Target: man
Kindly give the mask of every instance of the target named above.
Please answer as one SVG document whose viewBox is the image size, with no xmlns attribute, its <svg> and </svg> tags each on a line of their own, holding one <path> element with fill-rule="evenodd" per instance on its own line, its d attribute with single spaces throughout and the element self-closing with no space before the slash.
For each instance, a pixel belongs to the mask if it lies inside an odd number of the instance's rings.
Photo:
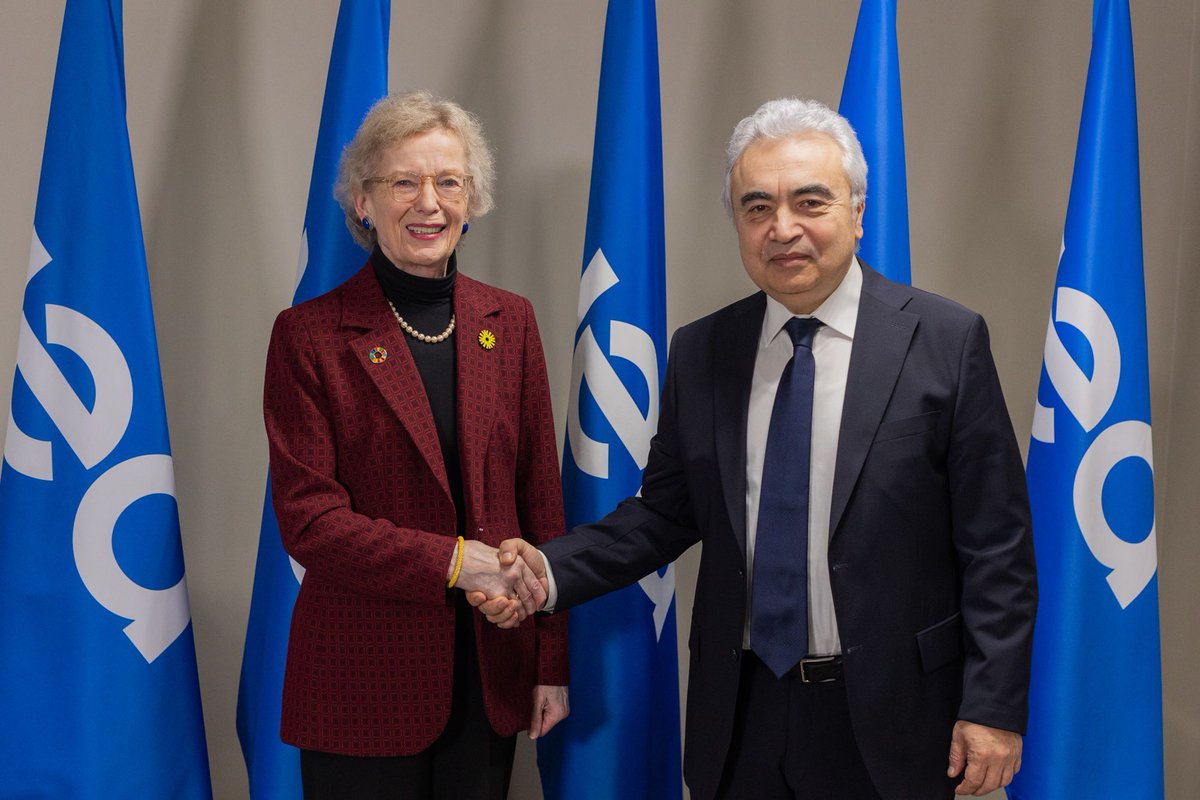
<svg viewBox="0 0 1200 800">
<path fill-rule="evenodd" d="M 942 298 L 887 280 L 855 258 L 866 194 L 866 167 L 857 138 L 846 120 L 819 103 L 789 99 L 769 102 L 737 126 L 728 148 L 726 194 L 745 270 L 761 291 L 679 330 L 672 341 L 658 427 L 640 493 L 599 521 L 535 549 L 516 539 L 501 546 L 505 564 L 519 556 L 551 582 L 548 608 L 563 609 L 638 579 L 701 540 L 704 545 L 693 609 L 684 773 L 693 798 L 946 798 L 956 793 L 982 795 L 1008 783 L 1019 768 L 1037 587 L 1022 464 L 980 316 Z M 511 626 L 522 616 L 515 601 L 498 598 L 482 605 L 492 621 Z"/>
</svg>

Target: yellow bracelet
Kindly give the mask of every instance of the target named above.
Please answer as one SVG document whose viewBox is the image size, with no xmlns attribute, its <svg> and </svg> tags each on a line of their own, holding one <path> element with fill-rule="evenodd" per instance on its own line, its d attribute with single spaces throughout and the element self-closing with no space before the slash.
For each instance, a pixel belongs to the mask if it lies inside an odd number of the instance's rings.
<svg viewBox="0 0 1200 800">
<path fill-rule="evenodd" d="M 457 552 L 455 564 L 453 572 L 448 584 L 448 588 L 454 588 L 459 576 L 462 565 L 464 553 L 464 538 L 461 536 L 457 536 Z"/>
</svg>

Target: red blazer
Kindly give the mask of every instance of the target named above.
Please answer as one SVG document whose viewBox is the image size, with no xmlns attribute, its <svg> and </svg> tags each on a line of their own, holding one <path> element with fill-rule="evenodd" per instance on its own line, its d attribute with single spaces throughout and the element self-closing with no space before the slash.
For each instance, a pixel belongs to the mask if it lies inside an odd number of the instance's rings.
<svg viewBox="0 0 1200 800">
<path fill-rule="evenodd" d="M 456 518 L 430 406 L 407 344 L 369 265 L 332 292 L 281 312 L 274 326 L 267 359 L 264 406 L 269 444 L 273 499 L 285 550 L 307 570 L 294 608 L 283 692 L 281 738 L 298 747 L 362 756 L 407 755 L 425 750 L 442 731 L 450 712 L 454 645 L 454 591 L 446 589 L 446 573 L 456 541 Z M 517 534 L 539 544 L 564 531 L 559 469 L 545 363 L 532 307 L 526 299 L 458 275 L 454 295 L 457 359 L 457 425 L 465 500 L 466 536 L 495 545 Z M 486 714 L 498 733 L 509 736 L 529 726 L 532 687 L 568 683 L 566 619 L 553 614 L 505 632 L 477 617 L 475 624 Z M 488 351 L 478 341 L 483 330 L 494 333 L 496 345 Z"/>
</svg>

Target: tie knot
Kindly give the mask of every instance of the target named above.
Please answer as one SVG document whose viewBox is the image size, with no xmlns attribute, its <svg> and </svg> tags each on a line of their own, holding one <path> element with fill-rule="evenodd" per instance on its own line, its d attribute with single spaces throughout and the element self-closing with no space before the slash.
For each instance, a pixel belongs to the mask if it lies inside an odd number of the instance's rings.
<svg viewBox="0 0 1200 800">
<path fill-rule="evenodd" d="M 805 318 L 793 317 L 786 322 L 784 327 L 791 338 L 794 347 L 801 346 L 811 349 L 814 335 L 823 323 L 815 317 Z"/>
</svg>

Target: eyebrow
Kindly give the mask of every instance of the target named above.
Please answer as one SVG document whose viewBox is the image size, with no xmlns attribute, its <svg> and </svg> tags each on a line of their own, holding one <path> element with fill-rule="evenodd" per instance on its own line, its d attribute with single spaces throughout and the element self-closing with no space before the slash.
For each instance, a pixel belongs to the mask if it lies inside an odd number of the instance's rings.
<svg viewBox="0 0 1200 800">
<path fill-rule="evenodd" d="M 818 183 L 815 183 L 802 186 L 789 193 L 792 198 L 807 195 L 814 195 L 830 201 L 835 198 L 834 193 L 828 186 Z"/>
<path fill-rule="evenodd" d="M 760 200 L 772 200 L 773 196 L 769 193 L 761 190 L 753 190 L 742 195 L 739 201 L 739 205 L 743 207 L 749 203 Z"/>
<path fill-rule="evenodd" d="M 789 196 L 793 198 L 808 195 L 813 195 L 828 200 L 835 200 L 835 194 L 829 187 L 821 183 L 813 183 L 801 186 L 789 192 Z M 763 190 L 752 190 L 742 195 L 739 199 L 739 206 L 743 207 L 750 203 L 761 200 L 774 200 L 774 196 L 770 193 Z"/>
</svg>

